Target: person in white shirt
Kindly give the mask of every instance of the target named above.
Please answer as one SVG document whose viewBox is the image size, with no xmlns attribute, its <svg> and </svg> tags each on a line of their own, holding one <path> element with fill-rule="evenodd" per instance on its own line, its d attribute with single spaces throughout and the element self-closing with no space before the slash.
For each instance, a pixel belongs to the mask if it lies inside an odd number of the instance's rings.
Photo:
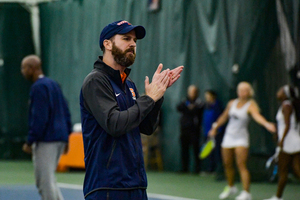
<svg viewBox="0 0 300 200">
<path fill-rule="evenodd" d="M 278 90 L 277 95 L 277 99 L 282 103 L 278 111 L 276 116 L 278 133 L 278 145 L 281 150 L 278 157 L 279 177 L 278 183 L 277 194 L 269 199 L 264 200 L 282 200 L 283 192 L 287 182 L 290 165 L 292 167 L 296 176 L 300 177 L 300 102 L 298 89 L 290 86 L 289 85 L 285 85 Z"/>
<path fill-rule="evenodd" d="M 228 186 L 225 187 L 223 192 L 219 196 L 220 199 L 225 199 L 236 194 L 238 190 L 234 185 L 234 179 L 235 171 L 233 163 L 235 158 L 243 186 L 243 191 L 234 199 L 239 200 L 251 200 L 250 187 L 250 175 L 247 166 L 247 161 L 249 149 L 249 138 L 248 125 L 250 120 L 250 116 L 259 124 L 265 127 L 269 132 L 275 132 L 276 128 L 274 124 L 269 122 L 260 114 L 258 105 L 253 98 L 254 91 L 251 85 L 247 82 L 240 82 L 237 87 L 237 92 L 238 98 L 230 101 L 222 114 L 212 126 L 212 128 L 209 133 L 209 137 L 215 137 L 218 129 L 220 127 L 228 121 L 228 124 L 226 128 L 224 137 L 221 145 L 222 147 L 222 155 Z"/>
</svg>

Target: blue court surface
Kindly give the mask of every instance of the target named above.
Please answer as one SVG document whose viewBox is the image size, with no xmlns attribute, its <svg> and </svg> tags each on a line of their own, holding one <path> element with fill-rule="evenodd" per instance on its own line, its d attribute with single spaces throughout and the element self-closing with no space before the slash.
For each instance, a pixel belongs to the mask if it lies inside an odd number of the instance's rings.
<svg viewBox="0 0 300 200">
<path fill-rule="evenodd" d="M 40 197 L 36 188 L 34 185 L 2 185 L 4 186 L 0 186 L 0 200 L 38 200 L 41 198 Z M 78 185 L 68 184 L 59 183 L 59 187 L 60 187 L 65 200 L 82 200 L 84 199 L 82 191 L 82 186 Z M 197 200 L 195 199 L 185 198 L 166 195 L 154 194 L 149 193 L 148 195 L 148 199 L 151 200 Z"/>
</svg>

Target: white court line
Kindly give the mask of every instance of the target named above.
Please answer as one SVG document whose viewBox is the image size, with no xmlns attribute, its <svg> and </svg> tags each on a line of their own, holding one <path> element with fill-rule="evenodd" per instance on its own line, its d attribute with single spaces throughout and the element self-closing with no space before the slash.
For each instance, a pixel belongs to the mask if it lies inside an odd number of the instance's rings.
<svg viewBox="0 0 300 200">
<path fill-rule="evenodd" d="M 62 183 L 58 183 L 57 185 L 61 188 L 72 189 L 79 190 L 83 190 L 83 186 L 81 185 L 72 184 Z"/>
<path fill-rule="evenodd" d="M 198 200 L 200 199 L 195 199 L 179 197 L 172 196 L 168 195 L 156 194 L 151 193 L 147 193 L 147 196 L 151 198 L 159 198 L 165 200 Z M 83 190 L 83 186 L 81 185 L 72 184 L 62 183 L 58 183 L 57 185 L 61 188 L 72 189 L 79 190 Z"/>
<path fill-rule="evenodd" d="M 153 198 L 159 198 L 165 200 L 200 200 L 198 199 L 194 199 L 179 197 L 172 196 L 159 194 L 147 193 L 147 196 Z"/>
</svg>

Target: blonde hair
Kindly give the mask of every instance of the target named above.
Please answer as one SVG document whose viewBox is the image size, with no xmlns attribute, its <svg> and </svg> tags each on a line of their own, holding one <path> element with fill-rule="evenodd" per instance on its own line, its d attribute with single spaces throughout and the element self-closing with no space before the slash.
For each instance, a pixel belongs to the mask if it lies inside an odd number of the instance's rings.
<svg viewBox="0 0 300 200">
<path fill-rule="evenodd" d="M 249 97 L 252 98 L 254 97 L 255 93 L 253 88 L 249 82 L 243 81 L 244 82 L 240 82 L 237 87 L 237 91 L 238 93 L 238 89 L 243 86 L 246 86 L 248 88 L 249 92 Z"/>
</svg>

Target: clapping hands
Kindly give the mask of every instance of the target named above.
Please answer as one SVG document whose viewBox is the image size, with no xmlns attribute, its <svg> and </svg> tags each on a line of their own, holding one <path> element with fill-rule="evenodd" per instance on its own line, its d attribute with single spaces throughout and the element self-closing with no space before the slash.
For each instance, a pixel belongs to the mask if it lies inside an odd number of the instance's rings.
<svg viewBox="0 0 300 200">
<path fill-rule="evenodd" d="M 159 100 L 164 94 L 167 88 L 170 87 L 178 80 L 183 69 L 183 66 L 180 66 L 172 70 L 168 69 L 162 71 L 163 65 L 161 64 L 160 63 L 157 69 L 152 78 L 152 82 L 150 84 L 149 82 L 149 78 L 150 77 L 146 76 L 145 81 L 145 89 L 146 95 L 147 95 L 152 98 L 155 102 Z"/>
</svg>

